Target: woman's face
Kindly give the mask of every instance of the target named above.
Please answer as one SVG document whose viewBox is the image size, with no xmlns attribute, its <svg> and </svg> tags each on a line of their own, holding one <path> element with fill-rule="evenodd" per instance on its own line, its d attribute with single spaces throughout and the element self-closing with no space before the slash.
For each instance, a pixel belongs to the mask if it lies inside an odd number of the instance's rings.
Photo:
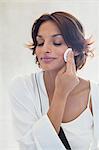
<svg viewBox="0 0 99 150">
<path fill-rule="evenodd" d="M 67 46 L 64 40 L 60 31 L 55 23 L 51 21 L 47 21 L 43 23 L 42 23 L 38 31 L 37 38 L 36 36 L 37 44 L 36 51 L 36 55 L 40 64 L 40 67 L 44 70 L 58 70 L 62 68 L 65 64 L 63 57 L 64 53 L 68 47 Z"/>
</svg>

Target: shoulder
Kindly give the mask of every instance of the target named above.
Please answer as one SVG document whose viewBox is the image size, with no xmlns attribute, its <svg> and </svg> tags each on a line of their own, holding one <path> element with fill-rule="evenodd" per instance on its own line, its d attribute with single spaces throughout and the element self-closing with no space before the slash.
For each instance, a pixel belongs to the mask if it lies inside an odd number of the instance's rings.
<svg viewBox="0 0 99 150">
<path fill-rule="evenodd" d="M 93 80 L 89 80 L 81 78 L 79 78 L 80 82 L 77 88 L 79 91 L 83 91 L 87 90 L 91 91 L 92 94 L 93 92 L 96 93 L 98 92 L 99 94 L 99 82 L 97 82 Z"/>
<path fill-rule="evenodd" d="M 79 84 L 75 87 L 73 91 L 72 91 L 74 95 L 78 95 L 79 94 L 87 91 L 87 93 L 90 88 L 90 81 L 79 77 Z"/>
<path fill-rule="evenodd" d="M 17 108 L 19 111 L 19 107 L 22 111 L 24 107 L 26 110 L 30 110 L 32 111 L 34 103 L 35 98 L 33 97 L 35 97 L 35 93 L 34 88 L 32 82 L 32 76 L 34 76 L 34 73 L 31 74 L 19 75 L 11 79 L 11 80 L 8 91 L 9 95 L 9 98 L 12 108 L 16 110 Z"/>
<path fill-rule="evenodd" d="M 26 84 L 31 81 L 31 75 L 20 75 L 13 77 L 10 82 L 9 88 L 13 90 L 22 88 L 23 86 L 23 88 L 26 87 Z"/>
<path fill-rule="evenodd" d="M 99 82 L 94 81 L 90 81 L 91 93 L 91 95 L 95 98 L 96 96 L 99 100 Z"/>
<path fill-rule="evenodd" d="M 28 97 L 27 96 L 32 94 L 33 96 L 34 87 L 33 83 L 33 79 L 34 73 L 30 73 L 32 74 L 19 75 L 12 78 L 10 82 L 8 90 L 9 94 L 9 95 L 11 98 L 12 99 L 16 99 L 17 100 L 22 99 L 23 101 L 24 97 Z"/>
<path fill-rule="evenodd" d="M 19 111 L 24 111 L 22 112 L 27 111 L 33 113 L 35 113 L 36 110 L 38 113 L 39 107 L 40 109 L 39 105 L 39 101 L 36 94 L 37 94 L 36 90 L 35 77 L 35 73 L 31 73 L 31 74 L 24 75 L 20 75 L 16 77 L 14 77 L 11 81 L 9 88 L 9 98 L 11 105 L 11 107 L 13 110 L 18 112 Z"/>
<path fill-rule="evenodd" d="M 41 73 L 42 72 L 36 72 L 32 73 L 23 75 L 19 75 L 12 78 L 9 85 L 9 92 L 11 93 L 15 93 L 13 92 L 18 93 L 22 93 L 20 92 L 24 93 L 29 92 L 30 93 L 34 91 L 35 89 L 35 76 L 36 74 L 38 79 L 39 78 Z"/>
</svg>

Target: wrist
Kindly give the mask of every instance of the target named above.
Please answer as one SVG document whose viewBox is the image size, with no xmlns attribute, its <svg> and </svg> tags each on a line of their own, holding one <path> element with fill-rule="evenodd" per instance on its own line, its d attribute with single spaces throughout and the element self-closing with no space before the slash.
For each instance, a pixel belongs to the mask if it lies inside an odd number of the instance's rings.
<svg viewBox="0 0 99 150">
<path fill-rule="evenodd" d="M 60 92 L 57 88 L 56 90 L 55 88 L 54 97 L 57 97 L 59 99 L 66 100 L 68 96 L 68 93 L 61 91 Z"/>
</svg>

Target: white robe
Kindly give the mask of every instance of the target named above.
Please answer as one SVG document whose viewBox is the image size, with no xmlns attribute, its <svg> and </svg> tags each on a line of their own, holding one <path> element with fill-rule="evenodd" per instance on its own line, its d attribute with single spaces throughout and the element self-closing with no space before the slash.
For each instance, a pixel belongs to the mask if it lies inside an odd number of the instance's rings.
<svg viewBox="0 0 99 150">
<path fill-rule="evenodd" d="M 63 144 L 57 134 L 48 116 L 47 117 L 47 112 L 49 108 L 49 104 L 48 99 L 47 92 L 46 92 L 41 72 L 38 75 L 38 82 L 42 95 L 39 95 L 43 98 L 41 99 L 42 101 L 43 111 L 41 114 L 41 107 L 38 92 L 34 74 L 24 76 L 20 76 L 12 80 L 11 84 L 9 88 L 9 93 L 12 109 L 13 121 L 15 129 L 16 140 L 18 141 L 20 148 L 20 150 L 65 150 L 65 148 Z M 99 85 L 95 83 L 91 82 L 91 89 L 92 105 L 94 121 L 94 138 L 95 136 L 94 150 L 98 150 L 99 148 Z"/>
</svg>

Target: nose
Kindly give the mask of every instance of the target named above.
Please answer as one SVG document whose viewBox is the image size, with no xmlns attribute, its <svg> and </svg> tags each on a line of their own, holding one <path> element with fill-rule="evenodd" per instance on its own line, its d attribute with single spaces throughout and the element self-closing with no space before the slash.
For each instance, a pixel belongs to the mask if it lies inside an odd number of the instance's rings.
<svg viewBox="0 0 99 150">
<path fill-rule="evenodd" d="M 47 43 L 44 43 L 43 47 L 43 51 L 47 53 L 50 53 L 52 51 L 52 47 L 51 44 L 46 42 Z"/>
</svg>

